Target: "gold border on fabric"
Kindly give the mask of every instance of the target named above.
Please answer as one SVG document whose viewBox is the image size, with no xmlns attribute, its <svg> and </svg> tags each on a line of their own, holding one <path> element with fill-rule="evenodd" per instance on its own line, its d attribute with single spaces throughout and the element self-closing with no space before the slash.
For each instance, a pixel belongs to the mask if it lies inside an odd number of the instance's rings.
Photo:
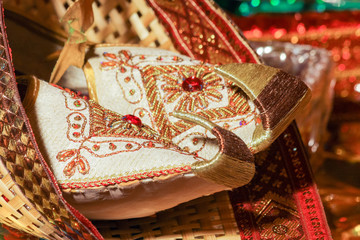
<svg viewBox="0 0 360 240">
<path fill-rule="evenodd" d="M 27 80 L 27 88 L 25 96 L 23 101 L 23 105 L 26 112 L 29 112 L 33 108 L 37 98 L 39 90 L 39 86 L 40 84 L 38 79 L 34 76 L 27 76 L 20 78 L 20 82 L 21 80 L 22 79 Z"/>
<path fill-rule="evenodd" d="M 88 62 L 87 61 L 83 67 L 83 70 L 86 80 L 88 88 L 89 95 L 90 99 L 95 100 L 93 101 L 98 102 L 98 97 L 97 95 L 95 73 L 90 63 Z"/>
<path fill-rule="evenodd" d="M 215 71 L 222 76 L 231 80 L 236 85 L 242 89 L 257 106 L 262 108 L 260 111 L 262 122 L 257 125 L 252 138 L 251 149 L 255 152 L 262 150 L 270 144 L 282 133 L 295 117 L 295 113 L 306 105 L 310 99 L 311 95 L 307 87 L 298 80 L 278 69 L 258 64 L 238 64 L 229 64 L 216 67 Z M 297 101 L 281 107 L 281 109 L 277 108 L 279 111 L 275 112 L 272 106 L 276 106 L 277 102 L 285 101 L 292 97 L 296 97 L 296 95 L 301 96 Z M 284 86 L 288 89 L 289 93 L 287 93 L 280 95 L 268 93 L 266 91 L 277 88 L 277 91 L 285 91 Z M 292 92 L 296 92 L 296 94 L 292 94 Z"/>
<path fill-rule="evenodd" d="M 215 66 L 215 71 L 219 74 L 226 78 L 230 79 L 239 87 L 249 96 L 250 100 L 254 101 L 258 97 L 265 87 L 272 79 L 275 74 L 280 71 L 278 69 L 258 64 L 249 64 L 245 63 L 241 64 L 235 63 L 231 63 L 233 64 L 228 64 L 216 67 Z"/>
<path fill-rule="evenodd" d="M 200 116 L 193 114 L 181 112 L 174 112 L 172 115 L 183 120 L 191 122 L 201 126 L 210 131 L 216 136 L 220 147 L 218 154 L 212 159 L 208 161 L 201 161 L 193 163 L 191 166 L 192 171 L 198 176 L 212 182 L 232 188 L 240 187 L 250 182 L 255 173 L 255 168 L 254 157 L 245 143 L 237 136 L 229 131 L 222 128 Z"/>
</svg>

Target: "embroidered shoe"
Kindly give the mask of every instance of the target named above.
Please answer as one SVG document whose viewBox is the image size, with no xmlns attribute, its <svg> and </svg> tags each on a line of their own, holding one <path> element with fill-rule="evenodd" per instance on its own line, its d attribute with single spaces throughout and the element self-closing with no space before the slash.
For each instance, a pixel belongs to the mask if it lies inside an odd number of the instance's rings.
<svg viewBox="0 0 360 240">
<path fill-rule="evenodd" d="M 194 124 L 174 117 L 173 112 L 190 113 L 200 116 L 234 133 L 242 139 L 253 153 L 263 150 L 270 145 L 287 126 L 293 118 L 296 111 L 309 100 L 309 91 L 305 84 L 298 79 L 278 69 L 258 64 L 228 64 L 220 66 L 214 66 L 165 50 L 124 46 L 99 46 L 92 49 L 93 53 L 84 66 L 84 75 L 73 67 L 66 73 L 72 76 L 77 75 L 78 80 L 85 77 L 88 87 L 90 98 L 102 105 L 112 110 L 123 114 L 130 113 L 137 117 L 157 131 L 162 136 L 168 138 L 187 151 L 208 159 L 216 155 L 218 150 L 216 139 L 209 131 Z M 62 81 L 68 82 L 66 74 Z"/>
<path fill-rule="evenodd" d="M 63 192 L 64 197 L 77 209 L 89 218 L 96 219 L 122 219 L 147 216 L 189 200 L 205 195 L 246 184 L 250 181 L 254 173 L 253 156 L 242 141 L 233 134 L 204 119 L 188 114 L 179 115 L 206 128 L 216 135 L 221 145 L 219 150 L 220 154 L 210 161 L 184 151 L 168 139 L 160 135 L 139 118 L 133 115 L 120 115 L 104 108 L 93 101 L 87 101 L 72 92 L 58 88 L 32 77 L 29 81 L 23 103 L 41 151 L 48 162 Z"/>
</svg>

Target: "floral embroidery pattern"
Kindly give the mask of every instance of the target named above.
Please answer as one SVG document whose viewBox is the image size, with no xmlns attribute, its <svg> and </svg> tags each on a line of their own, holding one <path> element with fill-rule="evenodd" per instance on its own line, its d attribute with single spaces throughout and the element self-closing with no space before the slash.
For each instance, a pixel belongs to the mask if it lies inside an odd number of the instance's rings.
<svg viewBox="0 0 360 240">
<path fill-rule="evenodd" d="M 301 236 L 302 234 L 298 229 L 300 225 L 299 221 L 294 219 L 295 220 L 290 220 L 286 218 L 277 218 L 272 222 L 271 222 L 261 225 L 261 234 L 264 238 L 271 239 L 277 239 L 282 240 L 291 239 L 295 239 Z"/>
<path fill-rule="evenodd" d="M 101 69 L 106 70 L 119 69 L 121 73 L 125 73 L 127 71 L 126 67 L 137 69 L 141 68 L 140 67 L 140 63 L 143 65 L 150 64 L 156 62 L 161 62 L 167 64 L 178 63 L 184 60 L 180 57 L 172 55 L 167 56 L 141 55 L 133 55 L 130 51 L 126 50 L 120 50 L 117 55 L 113 53 L 104 52 L 103 55 L 106 61 L 101 62 Z"/>
<path fill-rule="evenodd" d="M 166 74 L 163 78 L 165 82 L 165 84 L 161 86 L 162 89 L 165 93 L 165 101 L 168 103 L 172 103 L 179 100 L 175 107 L 175 110 L 180 111 L 187 111 L 192 112 L 205 109 L 209 106 L 209 101 L 218 102 L 223 98 L 222 94 L 217 90 L 226 88 L 222 83 L 222 79 L 213 71 L 213 68 L 202 66 L 194 68 L 190 68 L 187 66 L 179 66 L 179 68 L 175 75 Z M 188 91 L 184 90 L 184 83 L 190 79 L 198 79 L 202 85 L 200 90 L 194 91 Z"/>
<path fill-rule="evenodd" d="M 243 92 L 229 81 L 223 78 L 214 71 L 214 67 L 195 60 L 186 60 L 189 64 L 184 64 L 183 59 L 173 55 L 145 55 L 135 54 L 127 50 L 121 50 L 116 54 L 107 52 L 103 54 L 105 61 L 100 63 L 100 68 L 104 71 L 115 70 L 114 77 L 125 95 L 127 90 L 130 95 L 142 94 L 135 102 L 124 96 L 127 102 L 140 105 L 136 112 L 137 116 L 145 119 L 162 136 L 172 140 L 186 150 L 195 154 L 204 150 L 208 140 L 208 130 L 195 130 L 196 134 L 192 132 L 184 133 L 196 125 L 182 120 L 171 119 L 171 112 L 176 111 L 195 113 L 229 130 L 234 131 L 253 123 L 257 124 L 261 122 L 256 113 L 256 109 L 250 106 Z M 133 82 L 137 82 L 135 87 L 129 86 Z M 140 102 L 143 97 L 144 92 L 145 101 Z"/>
<path fill-rule="evenodd" d="M 218 122 L 226 119 L 227 123 L 238 122 L 235 127 L 248 125 L 243 123 L 243 117 L 238 121 L 239 116 L 246 116 L 247 123 L 251 122 L 255 117 L 255 111 L 251 109 L 246 99 L 238 88 L 231 86 L 229 82 L 223 80 L 214 72 L 212 67 L 201 65 L 176 65 L 154 66 L 150 66 L 143 67 L 143 83 L 154 121 L 159 130 L 160 134 L 165 137 L 172 139 L 196 125 L 180 120 L 172 123 L 169 119 L 168 112 L 178 110 L 169 108 L 169 104 L 177 104 L 178 109 L 182 109 L 186 112 L 191 112 L 188 108 L 190 102 L 196 110 L 195 102 L 200 103 L 199 110 L 195 113 L 214 122 Z M 192 74 L 198 74 L 194 76 L 202 76 L 206 79 L 209 86 L 208 91 L 202 91 L 188 92 L 178 89 L 183 80 L 179 76 L 184 76 L 192 76 Z M 228 105 L 220 107 L 218 103 L 223 97 L 220 92 L 226 92 L 226 98 L 228 98 Z M 175 80 L 178 81 L 176 89 L 167 83 L 176 84 Z M 195 95 L 202 95 L 203 101 Z M 207 89 L 206 85 L 202 90 Z M 227 128 L 231 130 L 236 127 L 231 128 Z M 213 104 L 211 108 L 209 104 Z M 203 105 L 208 106 L 204 108 Z"/>
<path fill-rule="evenodd" d="M 65 176 L 70 177 L 74 175 L 76 171 L 84 175 L 90 171 L 90 165 L 85 153 L 89 153 L 96 158 L 103 158 L 126 152 L 134 152 L 144 148 L 154 148 L 171 149 L 175 151 L 180 151 L 179 147 L 173 145 L 171 141 L 158 135 L 155 131 L 148 126 L 140 124 L 133 124 L 128 122 L 125 116 L 120 115 L 104 108 L 90 100 L 89 102 L 68 91 L 62 91 L 65 98 L 65 107 L 72 112 L 66 118 L 68 124 L 67 137 L 70 141 L 78 145 L 77 147 L 60 151 L 56 157 L 59 162 L 68 162 L 63 171 Z"/>
<path fill-rule="evenodd" d="M 117 54 L 105 52 L 103 56 L 106 60 L 100 63 L 100 68 L 105 71 L 116 69 L 116 81 L 121 90 L 123 96 L 126 101 L 132 104 L 136 104 L 140 102 L 143 98 L 143 90 L 141 86 L 141 81 L 134 76 L 141 71 L 140 64 L 147 64 L 155 62 L 170 63 L 168 64 L 177 63 L 183 61 L 183 59 L 177 56 L 167 56 L 157 57 L 146 55 L 133 55 L 130 51 L 124 50 L 120 50 Z"/>
</svg>

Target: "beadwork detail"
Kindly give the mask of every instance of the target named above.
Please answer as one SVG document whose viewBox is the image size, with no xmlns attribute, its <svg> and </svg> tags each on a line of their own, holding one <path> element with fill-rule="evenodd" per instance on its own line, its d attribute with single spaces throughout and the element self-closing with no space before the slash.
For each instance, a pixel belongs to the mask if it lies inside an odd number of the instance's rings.
<svg viewBox="0 0 360 240">
<path fill-rule="evenodd" d="M 94 144 L 92 148 L 94 151 L 98 151 L 100 149 L 100 145 L 96 144 L 95 145 Z"/>
<path fill-rule="evenodd" d="M 109 143 L 109 148 L 110 150 L 114 150 L 118 147 L 113 143 Z"/>
<path fill-rule="evenodd" d="M 73 135 L 75 138 L 79 138 L 80 137 L 80 133 L 78 132 L 74 132 Z"/>
<path fill-rule="evenodd" d="M 74 104 L 76 107 L 80 107 L 81 105 L 81 101 L 77 100 L 75 102 L 74 100 Z"/>
</svg>

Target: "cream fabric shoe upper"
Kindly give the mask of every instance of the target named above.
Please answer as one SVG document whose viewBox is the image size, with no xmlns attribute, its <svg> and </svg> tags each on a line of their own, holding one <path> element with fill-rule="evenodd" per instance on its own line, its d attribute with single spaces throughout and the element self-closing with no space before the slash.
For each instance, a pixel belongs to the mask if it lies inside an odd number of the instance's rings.
<svg viewBox="0 0 360 240">
<path fill-rule="evenodd" d="M 138 122 L 136 117 L 129 115 L 122 116 L 93 102 L 82 99 L 72 92 L 55 87 L 45 82 L 34 78 L 30 81 L 24 104 L 36 138 L 43 155 L 47 160 L 67 200 L 88 217 L 94 219 L 121 219 L 147 216 L 192 199 L 226 189 L 226 187 L 208 182 L 194 175 L 191 171 L 190 165 L 203 159 L 192 154 L 185 152 L 165 138 L 160 136 L 151 128 Z"/>
<path fill-rule="evenodd" d="M 74 68 L 70 69 L 64 77 L 61 83 L 65 84 L 74 84 L 74 75 L 78 84 L 83 84 L 87 81 L 90 97 L 102 105 L 116 112 L 123 114 L 133 114 L 157 131 L 161 135 L 170 139 L 176 144 L 187 151 L 207 159 L 214 157 L 218 152 L 218 145 L 216 139 L 210 132 L 203 128 L 171 116 L 172 112 L 176 111 L 193 113 L 208 119 L 218 125 L 235 133 L 250 147 L 256 126 L 261 122 L 253 102 L 247 99 L 242 91 L 233 85 L 226 79 L 215 72 L 213 66 L 170 51 L 152 48 L 108 46 L 95 48 L 93 53 L 84 68 L 85 75 Z"/>
</svg>

